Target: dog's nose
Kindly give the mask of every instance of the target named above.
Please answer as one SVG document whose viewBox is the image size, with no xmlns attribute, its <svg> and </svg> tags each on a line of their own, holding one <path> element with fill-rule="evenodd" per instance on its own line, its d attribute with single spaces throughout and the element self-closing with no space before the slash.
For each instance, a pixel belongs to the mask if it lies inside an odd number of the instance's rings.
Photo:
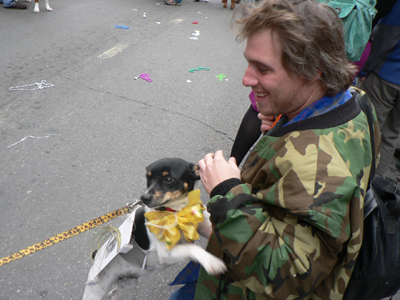
<svg viewBox="0 0 400 300">
<path fill-rule="evenodd" d="M 142 201 L 146 204 L 150 203 L 151 199 L 152 199 L 152 195 L 145 193 L 147 194 L 144 194 L 140 197 L 141 201 Z"/>
</svg>

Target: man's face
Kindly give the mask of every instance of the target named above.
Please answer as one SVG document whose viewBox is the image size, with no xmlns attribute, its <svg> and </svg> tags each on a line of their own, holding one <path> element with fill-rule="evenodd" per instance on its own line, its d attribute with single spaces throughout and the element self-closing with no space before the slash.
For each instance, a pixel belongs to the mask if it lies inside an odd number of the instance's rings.
<svg viewBox="0 0 400 300">
<path fill-rule="evenodd" d="M 248 62 L 248 66 L 242 80 L 243 85 L 250 86 L 255 93 L 256 104 L 259 111 L 264 115 L 273 115 L 286 114 L 291 120 L 306 107 L 309 105 L 308 100 L 310 93 L 309 87 L 305 80 L 293 75 L 288 74 L 281 63 L 282 52 L 280 43 L 276 35 L 271 30 L 267 29 L 248 37 L 244 55 Z"/>
</svg>

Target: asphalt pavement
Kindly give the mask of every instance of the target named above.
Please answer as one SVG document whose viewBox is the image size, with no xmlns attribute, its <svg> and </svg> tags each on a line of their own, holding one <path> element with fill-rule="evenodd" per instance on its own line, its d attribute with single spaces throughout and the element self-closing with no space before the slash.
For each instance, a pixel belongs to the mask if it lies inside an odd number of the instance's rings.
<svg viewBox="0 0 400 300">
<path fill-rule="evenodd" d="M 233 11 L 223 8 L 220 1 L 212 0 L 208 3 L 183 0 L 182 6 L 166 6 L 162 0 L 120 0 L 116 1 L 94 0 L 50 0 L 51 12 L 45 11 L 45 2 L 40 0 L 41 13 L 33 13 L 34 3 L 27 3 L 28 10 L 11 10 L 0 7 L 0 130 L 0 258 L 4 257 L 123 206 L 141 195 L 145 188 L 145 167 L 155 160 L 164 157 L 179 157 L 196 163 L 208 153 L 221 149 L 228 155 L 242 117 L 249 106 L 248 89 L 242 86 L 241 80 L 246 64 L 243 54 L 244 43 L 237 43 L 229 28 Z M 96 231 L 92 230 L 0 267 L 0 300 L 51 299 L 81 299 L 90 266 L 91 241 Z M 185 264 L 181 264 L 139 280 L 139 288 L 129 299 L 145 300 L 166 299 L 176 287 L 167 286 Z M 124 217 L 120 217 L 109 223 L 116 226 L 123 222 Z M 115 28 L 115 24 L 125 26 L 130 29 Z M 148 74 L 150 78 L 137 77 L 141 74 Z M 202 189 L 202 199 L 206 202 L 207 198 Z"/>
<path fill-rule="evenodd" d="M 120 0 L 116 1 L 96 0 L 49 0 L 54 12 L 47 12 L 41 0 L 41 13 L 33 13 L 34 3 L 27 3 L 28 10 L 8 10 L 0 7 L 0 206 L 0 258 L 4 257 L 123 206 L 141 195 L 145 188 L 145 167 L 155 160 L 164 157 L 179 157 L 196 163 L 207 153 L 222 149 L 228 157 L 240 120 L 249 106 L 248 89 L 240 83 L 247 64 L 243 56 L 244 43 L 238 43 L 230 29 L 233 11 L 223 8 L 221 1 L 199 2 L 183 0 L 182 6 L 167 6 L 160 0 Z M 51 299 L 81 299 L 90 266 L 90 242 L 96 234 L 94 229 L 0 267 L 0 300 Z M 166 299 L 175 288 L 168 285 L 185 264 L 181 264 L 139 280 L 139 288 L 127 299 L 145 300 Z M 116 227 L 123 222 L 124 216 L 109 222 Z M 202 189 L 202 199 L 206 202 L 208 197 Z M 130 28 L 115 28 L 115 24 Z"/>
</svg>

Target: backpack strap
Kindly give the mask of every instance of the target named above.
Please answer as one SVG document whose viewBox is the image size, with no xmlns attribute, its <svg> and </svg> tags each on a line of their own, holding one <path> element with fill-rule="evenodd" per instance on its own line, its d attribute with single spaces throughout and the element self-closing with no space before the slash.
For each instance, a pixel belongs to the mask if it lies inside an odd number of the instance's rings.
<svg viewBox="0 0 400 300">
<path fill-rule="evenodd" d="M 368 186 L 370 186 L 371 182 L 375 176 L 376 167 L 375 146 L 373 119 L 371 104 L 367 98 L 366 100 L 366 93 L 362 90 L 356 87 L 352 86 L 351 88 L 355 90 L 357 92 L 356 96 L 356 100 L 359 105 L 361 109 L 367 117 L 369 127 L 371 143 L 372 157 L 371 171 L 370 172 L 369 182 Z"/>
</svg>

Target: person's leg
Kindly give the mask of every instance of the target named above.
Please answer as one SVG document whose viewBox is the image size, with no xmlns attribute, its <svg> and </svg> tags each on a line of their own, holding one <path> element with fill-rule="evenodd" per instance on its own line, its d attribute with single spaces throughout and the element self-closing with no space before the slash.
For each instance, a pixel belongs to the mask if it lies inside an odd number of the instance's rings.
<svg viewBox="0 0 400 300">
<path fill-rule="evenodd" d="M 399 137 L 400 132 L 400 87 L 389 83 L 381 79 L 374 73 L 370 73 L 367 77 L 365 81 L 360 84 L 360 88 L 366 92 L 371 102 L 375 108 L 381 132 L 381 137 L 380 160 L 379 165 L 375 173 L 385 178 L 387 173 L 390 173 L 390 168 L 392 168 L 394 151 L 397 146 L 396 143 Z"/>
<path fill-rule="evenodd" d="M 0 4 L 3 3 L 3 5 L 5 8 L 12 7 L 14 4 L 14 0 L 1 0 L 0 3 Z"/>
<path fill-rule="evenodd" d="M 4 8 L 13 9 L 27 9 L 27 5 L 19 3 L 18 1 L 12 0 L 2 0 Z"/>
<path fill-rule="evenodd" d="M 183 286 L 172 293 L 168 299 L 169 300 L 194 300 L 196 290 L 196 286 L 199 273 L 200 269 L 200 264 L 193 261 L 189 262 L 169 285 L 185 284 Z"/>
<path fill-rule="evenodd" d="M 372 104 L 374 105 L 378 120 L 381 131 L 383 127 L 389 113 L 393 107 L 395 103 L 395 99 L 390 96 L 388 97 L 386 89 L 387 89 L 387 85 L 383 83 L 383 82 L 374 72 L 370 72 L 364 82 L 360 82 L 358 85 L 362 90 L 366 92 Z"/>
<path fill-rule="evenodd" d="M 381 160 L 380 164 L 378 168 L 379 172 L 378 174 L 384 174 L 395 162 L 393 159 L 394 152 L 396 148 L 400 146 L 398 142 L 400 134 L 400 86 L 395 86 L 384 82 L 382 83 L 388 87 L 385 88 L 387 97 L 394 99 L 394 104 L 387 117 L 381 130 L 382 133 L 381 138 Z"/>
<path fill-rule="evenodd" d="M 168 299 L 169 300 L 194 300 L 195 297 L 196 287 L 197 282 L 191 282 L 186 284 L 182 287 L 173 292 Z"/>
</svg>

